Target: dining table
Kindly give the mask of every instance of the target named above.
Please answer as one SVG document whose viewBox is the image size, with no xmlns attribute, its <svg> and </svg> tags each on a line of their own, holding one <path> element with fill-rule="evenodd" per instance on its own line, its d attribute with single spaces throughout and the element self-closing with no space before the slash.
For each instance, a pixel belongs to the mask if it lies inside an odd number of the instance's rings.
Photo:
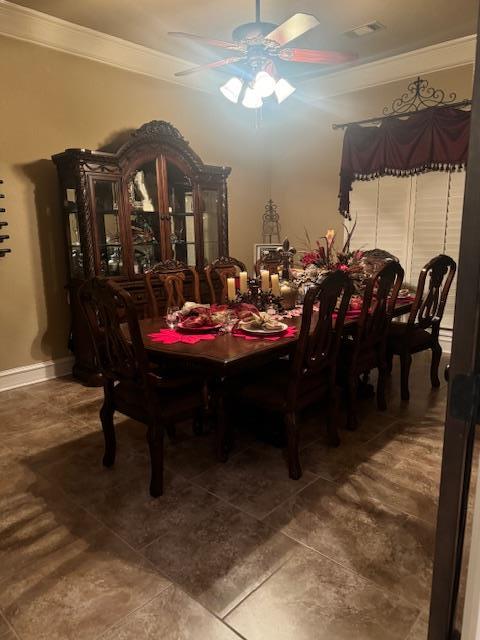
<svg viewBox="0 0 480 640">
<path fill-rule="evenodd" d="M 223 462 L 227 460 L 229 447 L 229 433 L 226 414 L 226 397 L 229 380 L 233 377 L 246 372 L 254 370 L 283 356 L 288 356 L 294 351 L 300 332 L 301 316 L 281 319 L 285 323 L 296 330 L 292 335 L 280 336 L 275 339 L 269 338 L 246 339 L 234 333 L 218 333 L 214 338 L 193 343 L 187 343 L 180 341 L 168 344 L 156 339 L 155 335 L 166 328 L 165 319 L 161 317 L 140 319 L 139 323 L 143 342 L 149 358 L 154 363 L 158 363 L 167 370 L 171 370 L 195 373 L 202 376 L 207 380 L 215 410 L 217 434 L 216 440 L 217 458 Z M 393 316 L 398 317 L 408 314 L 412 306 L 412 300 L 404 301 L 397 301 Z M 347 316 L 344 325 L 344 332 L 350 332 L 358 321 L 358 316 L 352 317 Z"/>
</svg>

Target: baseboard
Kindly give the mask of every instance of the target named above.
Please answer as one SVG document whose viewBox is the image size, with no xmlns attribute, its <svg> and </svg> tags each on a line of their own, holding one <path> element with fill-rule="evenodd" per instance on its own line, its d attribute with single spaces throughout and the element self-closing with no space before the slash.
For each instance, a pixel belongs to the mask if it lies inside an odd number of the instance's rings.
<svg viewBox="0 0 480 640">
<path fill-rule="evenodd" d="M 451 354 L 452 338 L 452 331 L 447 329 L 441 329 L 439 336 L 439 341 L 441 345 L 443 352 L 447 354 Z"/>
<path fill-rule="evenodd" d="M 74 360 L 72 356 L 51 361 L 41 362 L 21 367 L 0 371 L 0 392 L 20 387 L 45 381 L 51 379 L 64 376 L 71 374 Z"/>
</svg>

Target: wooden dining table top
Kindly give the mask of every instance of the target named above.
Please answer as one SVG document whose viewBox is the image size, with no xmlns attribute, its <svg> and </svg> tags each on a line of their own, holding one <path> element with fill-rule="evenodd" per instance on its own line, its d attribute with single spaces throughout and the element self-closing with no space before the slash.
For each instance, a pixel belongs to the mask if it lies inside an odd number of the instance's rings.
<svg viewBox="0 0 480 640">
<path fill-rule="evenodd" d="M 202 340 L 193 344 L 180 342 L 169 344 L 154 341 L 149 335 L 158 332 L 166 327 L 164 318 L 147 318 L 139 321 L 143 342 L 152 360 L 167 360 L 187 368 L 200 368 L 214 374 L 225 375 L 243 369 L 259 366 L 280 356 L 287 355 L 292 352 L 298 339 L 302 317 L 281 319 L 287 324 L 297 328 L 296 335 L 281 337 L 277 340 L 260 339 L 254 340 L 248 340 L 228 333 L 220 334 L 213 340 Z M 407 314 L 412 306 L 412 302 L 398 302 L 394 313 L 396 317 Z M 345 323 L 345 328 L 356 324 L 358 318 L 346 318 Z"/>
</svg>

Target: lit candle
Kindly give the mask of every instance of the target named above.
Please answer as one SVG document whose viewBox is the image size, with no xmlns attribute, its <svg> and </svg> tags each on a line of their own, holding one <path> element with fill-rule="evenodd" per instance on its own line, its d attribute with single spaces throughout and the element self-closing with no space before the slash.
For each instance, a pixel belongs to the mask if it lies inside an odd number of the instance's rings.
<svg viewBox="0 0 480 640">
<path fill-rule="evenodd" d="M 247 272 L 243 271 L 239 273 L 239 285 L 240 293 L 242 294 L 246 294 L 248 289 L 247 282 L 248 276 Z"/>
<path fill-rule="evenodd" d="M 262 270 L 260 271 L 261 281 L 261 290 L 265 292 L 269 290 L 270 288 L 270 275 L 268 270 Z"/>
<path fill-rule="evenodd" d="M 229 300 L 231 301 L 235 300 L 236 296 L 235 285 L 235 278 L 231 277 L 227 278 L 227 295 Z"/>
<path fill-rule="evenodd" d="M 271 286 L 272 294 L 277 297 L 281 296 L 280 295 L 279 275 L 277 274 L 272 274 L 271 277 Z"/>
</svg>

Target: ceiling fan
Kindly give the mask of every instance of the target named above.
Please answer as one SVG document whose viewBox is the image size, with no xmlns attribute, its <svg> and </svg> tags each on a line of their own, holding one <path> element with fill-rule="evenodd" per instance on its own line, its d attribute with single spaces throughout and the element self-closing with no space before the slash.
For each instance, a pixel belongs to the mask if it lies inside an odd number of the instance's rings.
<svg viewBox="0 0 480 640">
<path fill-rule="evenodd" d="M 235 74 L 220 89 L 223 95 L 235 104 L 241 100 L 242 105 L 248 108 L 260 108 L 264 100 L 275 93 L 278 103 L 282 102 L 296 90 L 288 80 L 280 76 L 278 70 L 278 60 L 289 63 L 305 63 L 326 65 L 341 64 L 356 59 L 356 55 L 345 53 L 287 47 L 288 44 L 319 24 L 318 18 L 306 13 L 296 13 L 279 25 L 260 21 L 260 0 L 256 0 L 256 21 L 237 26 L 232 33 L 233 43 L 181 32 L 170 32 L 169 35 L 192 40 L 211 46 L 225 49 L 233 53 L 225 58 L 178 72 L 175 76 L 183 76 L 209 69 L 214 69 L 235 64 Z"/>
</svg>

